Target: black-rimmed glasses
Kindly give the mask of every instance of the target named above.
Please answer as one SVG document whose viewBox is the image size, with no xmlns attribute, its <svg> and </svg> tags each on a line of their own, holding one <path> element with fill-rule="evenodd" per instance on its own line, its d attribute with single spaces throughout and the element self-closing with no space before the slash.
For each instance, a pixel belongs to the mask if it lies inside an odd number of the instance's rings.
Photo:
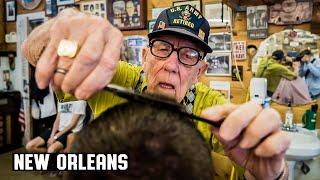
<svg viewBox="0 0 320 180">
<path fill-rule="evenodd" d="M 203 55 L 197 50 L 193 48 L 187 47 L 174 48 L 174 45 L 168 42 L 161 40 L 152 40 L 154 41 L 150 41 L 149 45 L 152 55 L 153 55 L 159 58 L 167 58 L 171 55 L 173 51 L 176 51 L 177 53 L 179 62 L 185 65 L 189 66 L 193 66 L 197 64 L 200 60 L 202 60 L 204 55 Z"/>
</svg>

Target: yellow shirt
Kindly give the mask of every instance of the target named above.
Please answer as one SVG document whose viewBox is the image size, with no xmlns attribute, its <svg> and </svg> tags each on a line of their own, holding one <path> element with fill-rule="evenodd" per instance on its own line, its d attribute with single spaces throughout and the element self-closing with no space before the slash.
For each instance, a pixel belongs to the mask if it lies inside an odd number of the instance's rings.
<svg viewBox="0 0 320 180">
<path fill-rule="evenodd" d="M 198 129 L 207 141 L 207 142 L 211 144 L 214 152 L 213 163 L 216 164 L 215 160 L 219 161 L 215 168 L 216 174 L 215 179 L 232 179 L 229 177 L 233 177 L 233 179 L 242 179 L 244 173 L 242 168 L 237 167 L 233 170 L 232 163 L 224 154 L 223 149 L 219 143 L 212 135 L 209 125 L 203 122 L 195 121 L 197 129 Z M 201 113 L 205 108 L 212 106 L 226 103 L 224 96 L 220 93 L 208 87 L 202 83 L 198 83 L 195 85 L 196 89 L 196 95 L 193 107 L 193 113 L 199 117 Z M 140 74 L 142 70 L 142 67 L 129 64 L 120 60 L 116 72 L 111 82 L 111 83 L 115 84 L 132 89 L 136 89 L 140 78 Z M 110 108 L 116 105 L 126 102 L 126 99 L 124 99 L 114 95 L 115 94 L 105 91 L 100 91 L 88 100 L 88 103 L 92 110 L 94 118 L 98 117 L 101 113 Z M 74 97 L 68 94 L 63 95 L 62 93 L 58 94 L 58 99 L 63 99 L 67 101 L 76 99 Z M 141 86 L 141 91 L 146 87 L 147 83 L 146 81 L 143 81 Z M 221 163 L 221 158 L 223 160 Z"/>
</svg>

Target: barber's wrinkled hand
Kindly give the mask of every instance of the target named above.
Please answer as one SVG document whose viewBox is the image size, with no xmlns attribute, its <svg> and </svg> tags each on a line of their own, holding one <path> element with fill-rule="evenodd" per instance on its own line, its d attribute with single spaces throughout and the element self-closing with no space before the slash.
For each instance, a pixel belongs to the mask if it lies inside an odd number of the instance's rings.
<svg viewBox="0 0 320 180">
<path fill-rule="evenodd" d="M 61 89 L 65 92 L 73 93 L 79 99 L 86 99 L 93 94 L 104 87 L 108 83 L 110 82 L 115 72 L 120 56 L 120 51 L 122 43 L 122 33 L 105 19 L 95 16 L 82 13 L 74 9 L 65 9 L 55 18 L 45 23 L 34 30 L 22 45 L 22 51 L 31 64 L 36 64 L 36 78 L 39 88 L 45 88 L 51 82 L 55 89 Z M 71 40 L 77 42 L 79 46 L 78 53 L 74 58 L 60 57 L 57 54 L 57 49 L 60 41 L 64 39 Z M 57 68 L 65 69 L 67 73 L 55 73 Z M 37 58 L 41 57 L 37 62 Z"/>
<path fill-rule="evenodd" d="M 281 123 L 281 118 L 278 112 L 271 108 L 262 109 L 260 105 L 254 102 L 250 102 L 240 105 L 228 104 L 211 107 L 206 109 L 202 114 L 202 116 L 216 122 L 222 118 L 226 118 L 219 129 L 213 127 L 212 130 L 215 136 L 221 143 L 227 156 L 232 160 L 250 172 L 257 179 L 274 179 L 278 177 L 285 167 L 285 152 L 288 148 L 290 144 L 290 139 L 285 132 L 282 132 L 280 127 Z"/>
</svg>

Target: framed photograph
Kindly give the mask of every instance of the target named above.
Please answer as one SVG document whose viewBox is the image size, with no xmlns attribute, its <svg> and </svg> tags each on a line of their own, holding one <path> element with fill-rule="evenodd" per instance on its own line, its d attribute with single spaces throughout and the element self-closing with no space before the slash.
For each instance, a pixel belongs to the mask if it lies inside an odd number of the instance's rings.
<svg viewBox="0 0 320 180">
<path fill-rule="evenodd" d="M 228 25 L 231 25 L 232 21 L 232 10 L 230 7 L 223 3 L 212 3 L 208 4 L 208 3 L 203 5 L 203 15 L 205 16 L 209 23 L 210 27 L 224 27 Z"/>
<path fill-rule="evenodd" d="M 164 10 L 170 7 L 162 7 L 160 8 L 153 8 L 152 11 L 152 19 L 157 19 L 160 13 Z"/>
<path fill-rule="evenodd" d="M 80 11 L 93 15 L 99 16 L 103 18 L 107 18 L 106 7 L 106 1 L 104 0 L 96 0 L 94 1 L 81 1 L 80 4 Z"/>
<path fill-rule="evenodd" d="M 243 66 L 234 66 L 233 64 L 232 69 L 232 81 L 241 81 L 239 80 L 243 81 Z"/>
<path fill-rule="evenodd" d="M 231 86 L 230 82 L 226 81 L 210 81 L 210 88 L 215 89 L 213 90 L 219 91 L 230 103 L 231 91 Z"/>
<path fill-rule="evenodd" d="M 208 76 L 231 76 L 231 68 L 232 64 L 231 57 L 231 53 L 211 53 L 206 55 L 206 62 L 208 62 L 208 69 L 207 69 L 205 74 Z"/>
<path fill-rule="evenodd" d="M 124 40 L 123 46 L 121 49 L 121 59 L 128 62 L 132 64 L 141 65 L 142 63 L 142 49 L 148 46 L 148 38 L 144 36 L 127 36 Z"/>
<path fill-rule="evenodd" d="M 120 0 L 122 1 L 116 0 L 108 0 L 107 9 L 108 7 L 108 14 L 107 16 L 110 22 L 121 30 L 143 29 L 145 29 L 147 24 L 146 22 L 147 18 L 146 9 L 147 0 Z"/>
<path fill-rule="evenodd" d="M 5 1 L 6 15 L 6 21 L 9 22 L 16 21 L 16 1 L 14 0 L 8 0 L 10 1 Z"/>
<path fill-rule="evenodd" d="M 214 52 L 230 52 L 231 50 L 231 33 L 210 33 L 208 39 L 208 43 L 210 47 L 211 47 Z"/>
<path fill-rule="evenodd" d="M 265 5 L 261 5 L 263 6 L 253 6 L 247 7 L 247 22 L 248 38 L 253 39 L 263 39 L 268 37 L 268 7 Z"/>
<path fill-rule="evenodd" d="M 148 23 L 148 31 L 149 33 L 152 32 L 154 26 L 156 22 L 156 20 L 150 20 Z"/>
<path fill-rule="evenodd" d="M 183 0 L 181 1 L 175 1 L 173 2 L 173 6 L 177 6 L 184 5 L 188 4 L 192 6 L 200 12 L 201 12 L 201 0 L 195 0 L 187 1 Z"/>
<path fill-rule="evenodd" d="M 68 4 L 70 5 L 66 5 L 58 6 L 58 13 L 67 8 L 75 8 L 79 9 L 79 5 L 77 4 Z"/>
<path fill-rule="evenodd" d="M 57 0 L 57 5 L 59 6 L 64 5 L 68 5 L 76 3 L 75 2 L 75 0 Z"/>
<path fill-rule="evenodd" d="M 58 12 L 57 1 L 58 0 L 46 0 L 45 5 L 45 15 L 49 17 L 51 17 L 56 16 Z"/>
</svg>

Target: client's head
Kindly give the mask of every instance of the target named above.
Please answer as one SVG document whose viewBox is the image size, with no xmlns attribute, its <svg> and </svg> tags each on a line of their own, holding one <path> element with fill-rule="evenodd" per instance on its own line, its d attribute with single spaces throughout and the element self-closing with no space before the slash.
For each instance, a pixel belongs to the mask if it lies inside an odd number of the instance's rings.
<svg viewBox="0 0 320 180">
<path fill-rule="evenodd" d="M 91 180 L 96 179 L 213 179 L 213 171 L 209 149 L 205 141 L 200 134 L 194 127 L 191 121 L 180 113 L 167 109 L 162 106 L 154 104 L 153 105 L 135 102 L 132 102 L 120 105 L 106 111 L 87 127 L 78 134 L 73 147 L 73 152 L 80 153 L 127 153 L 129 157 L 128 162 L 129 166 L 128 170 L 122 171 L 111 171 L 81 172 L 83 171 L 69 173 L 66 177 L 70 179 L 80 179 L 84 177 Z M 92 176 L 89 179 L 88 175 Z"/>
</svg>

